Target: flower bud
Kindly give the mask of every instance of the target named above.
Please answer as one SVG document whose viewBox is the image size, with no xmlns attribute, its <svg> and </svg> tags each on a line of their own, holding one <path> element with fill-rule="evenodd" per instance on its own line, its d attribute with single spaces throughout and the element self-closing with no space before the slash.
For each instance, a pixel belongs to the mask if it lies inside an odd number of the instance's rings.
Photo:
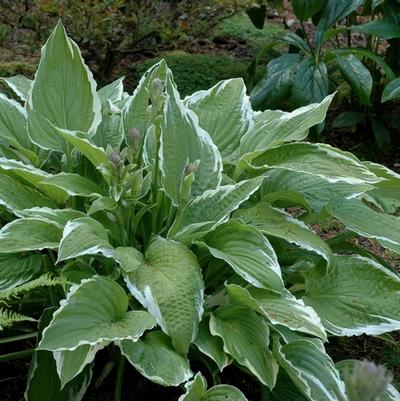
<svg viewBox="0 0 400 401">
<path fill-rule="evenodd" d="M 141 132 L 136 128 L 130 128 L 128 132 L 127 141 L 129 146 L 135 153 L 139 150 L 141 143 Z"/>
<path fill-rule="evenodd" d="M 156 78 L 151 82 L 149 90 L 149 94 L 151 102 L 153 107 L 157 113 L 162 110 L 163 101 L 163 97 L 164 85 L 163 81 L 158 78 Z"/>
<path fill-rule="evenodd" d="M 199 163 L 197 162 L 191 162 L 193 163 L 188 163 L 185 167 L 184 175 L 185 177 L 195 172 L 196 172 Z"/>
</svg>

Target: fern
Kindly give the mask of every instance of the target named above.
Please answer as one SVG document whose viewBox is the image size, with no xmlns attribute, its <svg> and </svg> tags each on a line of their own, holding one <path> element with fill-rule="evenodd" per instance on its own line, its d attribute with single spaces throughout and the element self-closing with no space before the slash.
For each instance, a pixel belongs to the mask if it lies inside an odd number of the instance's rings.
<svg viewBox="0 0 400 401">
<path fill-rule="evenodd" d="M 15 312 L 6 310 L 4 309 L 0 309 L 0 331 L 4 330 L 4 329 L 12 326 L 13 324 L 24 321 L 34 321 L 36 320 L 32 318 L 24 315 L 19 314 Z"/>
</svg>

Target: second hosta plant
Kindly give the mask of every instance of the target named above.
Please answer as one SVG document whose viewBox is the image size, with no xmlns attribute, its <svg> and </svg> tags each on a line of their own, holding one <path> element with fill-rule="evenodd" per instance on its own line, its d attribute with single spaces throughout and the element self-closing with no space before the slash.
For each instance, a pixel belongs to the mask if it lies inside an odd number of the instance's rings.
<svg viewBox="0 0 400 401">
<path fill-rule="evenodd" d="M 0 238 L 0 323 L 9 342 L 39 330 L 25 394 L 26 400 L 81 400 L 91 380 L 97 352 L 106 348 L 113 362 L 117 364 L 115 399 L 120 400 L 124 363 L 130 363 L 147 379 L 164 386 L 183 386 L 180 401 L 246 401 L 245 395 L 234 387 L 218 383 L 218 372 L 233 363 L 258 380 L 266 400 L 350 401 L 352 379 L 344 380 L 350 368 L 359 373 L 357 360 L 335 365 L 323 348 L 329 336 L 378 335 L 400 329 L 400 279 L 392 267 L 376 255 L 347 240 L 357 234 L 375 240 L 389 250 L 400 254 L 400 219 L 392 214 L 400 204 L 400 176 L 380 165 L 359 160 L 351 154 L 324 144 L 305 143 L 309 128 L 323 121 L 332 97 L 289 113 L 278 111 L 252 112 L 242 79 L 226 80 L 181 100 L 169 68 L 161 61 L 146 72 L 132 96 L 125 92 L 121 78 L 99 91 L 77 48 L 59 23 L 42 50 L 42 58 L 33 82 L 21 77 L 5 78 L 5 94 L 0 95 L 0 202 L 2 206 Z M 310 223 L 340 221 L 344 231 L 324 241 L 310 227 Z M 386 400 L 398 400 L 400 396 L 384 376 L 377 386 Z"/>
</svg>

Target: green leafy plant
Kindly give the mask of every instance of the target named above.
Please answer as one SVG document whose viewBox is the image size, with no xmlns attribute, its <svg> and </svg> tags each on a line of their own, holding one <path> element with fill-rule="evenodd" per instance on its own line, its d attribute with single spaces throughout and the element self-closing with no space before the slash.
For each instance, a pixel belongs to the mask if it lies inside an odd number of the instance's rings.
<svg viewBox="0 0 400 401">
<path fill-rule="evenodd" d="M 230 79 L 181 100 L 167 63 L 161 61 L 146 72 L 132 96 L 124 92 L 122 78 L 97 91 L 96 85 L 76 46 L 59 23 L 45 44 L 34 81 L 19 77 L 4 79 L 14 97 L 0 96 L 0 201 L 2 205 L 0 239 L 0 326 L 3 330 L 1 344 L 37 336 L 37 347 L 0 356 L 0 362 L 33 353 L 25 396 L 26 400 L 81 400 L 91 380 L 97 352 L 106 347 L 114 364 L 118 364 L 115 383 L 115 401 L 121 400 L 124 366 L 128 361 L 147 379 L 164 386 L 185 386 L 180 400 L 246 400 L 244 393 L 234 387 L 219 383 L 218 373 L 232 363 L 258 380 L 266 400 L 351 401 L 341 371 L 326 353 L 323 345 L 329 336 L 376 335 L 400 329 L 400 278 L 387 263 L 377 256 L 345 240 L 358 234 L 373 239 L 394 252 L 400 252 L 400 219 L 391 214 L 399 205 L 400 176 L 380 165 L 361 162 L 353 155 L 327 145 L 304 142 L 310 128 L 322 122 L 333 96 L 290 113 L 279 111 L 253 112 L 242 79 Z M 347 229 L 326 242 L 310 229 L 309 222 L 335 218 Z M 397 400 L 400 394 L 387 382 L 382 390 L 387 400 Z M 197 365 L 203 373 L 191 371 Z"/>
<path fill-rule="evenodd" d="M 379 2 L 359 0 L 327 1 L 292 0 L 291 4 L 301 29 L 282 36 L 279 44 L 286 43 L 289 47 L 289 52 L 272 59 L 268 64 L 264 78 L 259 81 L 251 92 L 252 106 L 258 109 L 279 108 L 293 109 L 314 102 L 319 102 L 334 88 L 339 88 L 341 105 L 346 111 L 340 114 L 333 122 L 333 127 L 342 129 L 362 125 L 373 134 L 380 150 L 387 151 L 391 148 L 391 132 L 398 126 L 396 113 L 388 109 L 386 102 L 398 98 L 399 79 L 395 77 L 399 70 L 393 56 L 396 52 L 397 41 L 400 36 L 398 15 L 399 5 L 396 1 Z M 307 30 L 304 24 L 311 18 L 314 25 L 313 29 Z M 353 39 L 354 35 L 358 36 L 358 44 Z"/>
</svg>

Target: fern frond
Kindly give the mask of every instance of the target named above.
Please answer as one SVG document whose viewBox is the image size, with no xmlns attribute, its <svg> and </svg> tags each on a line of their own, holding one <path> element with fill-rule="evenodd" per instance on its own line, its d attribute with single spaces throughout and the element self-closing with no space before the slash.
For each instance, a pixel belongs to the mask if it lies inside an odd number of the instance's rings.
<svg viewBox="0 0 400 401">
<path fill-rule="evenodd" d="M 0 331 L 4 330 L 4 329 L 12 326 L 13 324 L 24 321 L 34 321 L 36 320 L 28 316 L 22 315 L 12 311 L 5 310 L 0 308 Z"/>
<path fill-rule="evenodd" d="M 31 291 L 39 287 L 46 287 L 67 284 L 67 279 L 60 277 L 53 277 L 49 274 L 45 274 L 35 279 L 25 283 L 19 286 L 2 291 L 0 291 L 0 301 L 5 301 L 17 297 L 26 292 Z"/>
</svg>

